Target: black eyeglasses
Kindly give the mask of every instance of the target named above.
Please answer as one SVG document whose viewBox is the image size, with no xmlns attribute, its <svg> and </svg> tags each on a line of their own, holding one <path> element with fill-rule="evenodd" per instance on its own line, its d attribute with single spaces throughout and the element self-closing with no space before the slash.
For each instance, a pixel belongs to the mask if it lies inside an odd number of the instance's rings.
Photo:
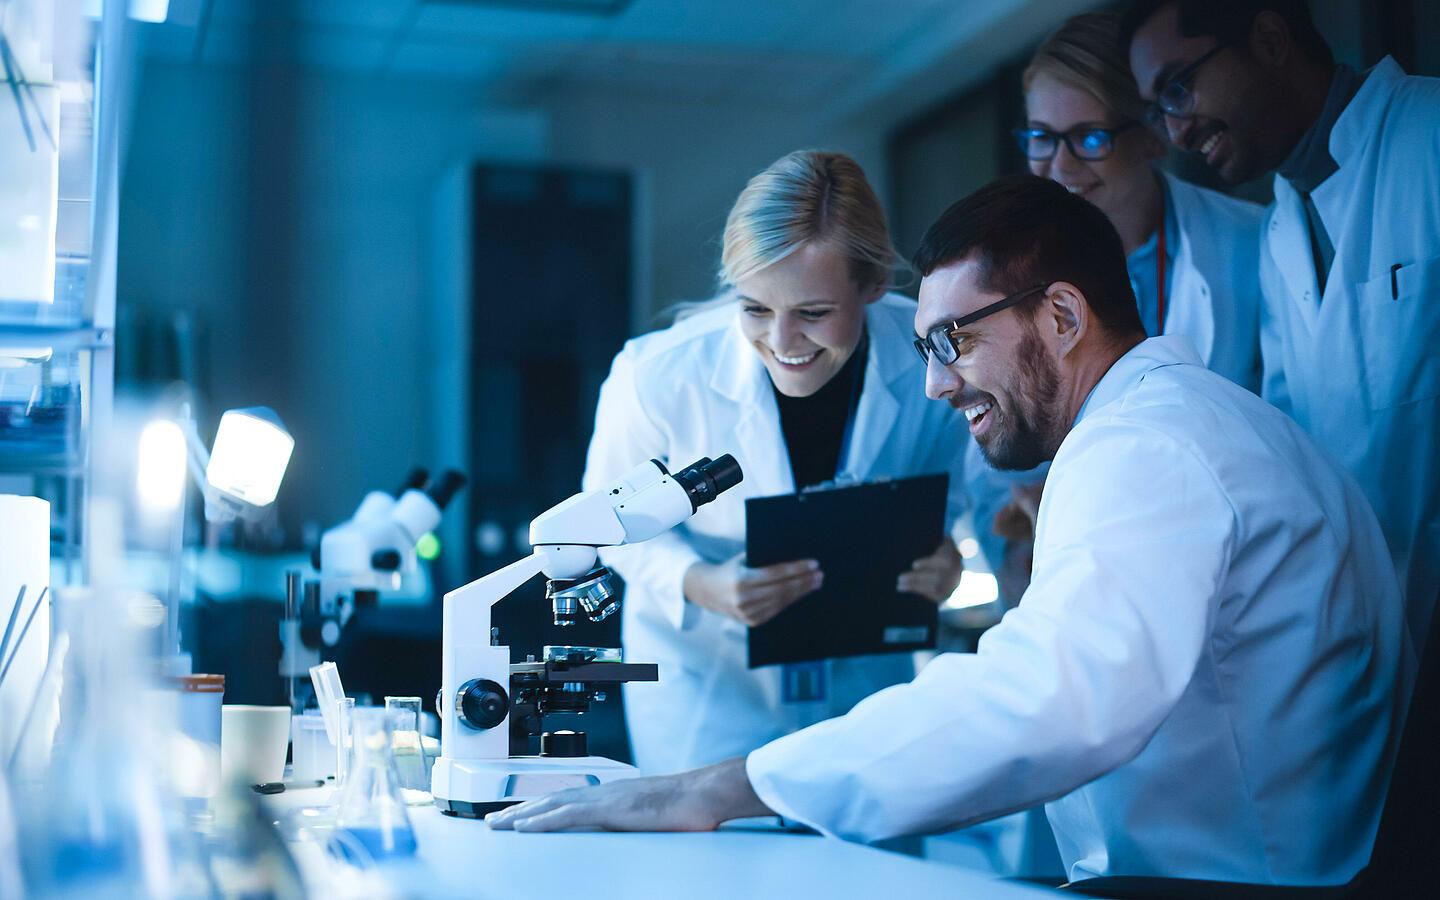
<svg viewBox="0 0 1440 900">
<path fill-rule="evenodd" d="M 1012 307 L 1048 287 L 1043 283 L 997 301 L 959 319 L 938 325 L 930 329 L 924 337 L 915 339 L 913 343 L 923 362 L 928 366 L 931 352 L 942 365 L 950 365 L 959 358 L 959 347 L 953 333 L 992 314 Z"/>
<path fill-rule="evenodd" d="M 1177 72 L 1159 89 L 1155 102 L 1148 104 L 1145 114 L 1147 124 L 1156 124 L 1165 116 L 1180 118 L 1189 117 L 1195 109 L 1196 97 L 1190 85 L 1201 66 L 1222 51 L 1226 45 L 1220 44 Z"/>
<path fill-rule="evenodd" d="M 1094 161 L 1106 159 L 1113 153 L 1115 136 L 1139 123 L 1130 122 L 1114 127 L 1086 126 L 1059 133 L 1040 128 L 1016 128 L 1013 132 L 1022 153 L 1030 160 L 1041 161 L 1053 159 L 1062 141 L 1070 151 L 1071 155 L 1079 159 Z"/>
</svg>

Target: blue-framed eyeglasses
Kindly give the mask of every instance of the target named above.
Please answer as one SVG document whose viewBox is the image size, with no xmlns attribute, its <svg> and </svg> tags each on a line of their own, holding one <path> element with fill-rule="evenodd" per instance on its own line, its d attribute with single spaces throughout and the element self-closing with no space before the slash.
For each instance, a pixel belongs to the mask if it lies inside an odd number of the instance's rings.
<svg viewBox="0 0 1440 900">
<path fill-rule="evenodd" d="M 1016 129 L 1012 132 L 1016 139 L 1021 151 L 1029 160 L 1036 161 L 1050 160 L 1055 156 L 1062 141 L 1075 158 L 1094 161 L 1108 158 L 1114 150 L 1115 136 L 1139 123 L 1129 122 L 1122 125 L 1112 127 L 1098 126 L 1084 126 L 1061 133 L 1035 127 Z"/>
<path fill-rule="evenodd" d="M 913 343 L 922 360 L 927 366 L 932 352 L 942 365 L 950 365 L 959 358 L 959 346 L 954 333 L 975 322 L 1016 305 L 1047 288 L 1047 284 L 1040 284 L 987 305 L 959 319 L 937 325 L 930 329 L 923 338 L 916 338 Z"/>
</svg>

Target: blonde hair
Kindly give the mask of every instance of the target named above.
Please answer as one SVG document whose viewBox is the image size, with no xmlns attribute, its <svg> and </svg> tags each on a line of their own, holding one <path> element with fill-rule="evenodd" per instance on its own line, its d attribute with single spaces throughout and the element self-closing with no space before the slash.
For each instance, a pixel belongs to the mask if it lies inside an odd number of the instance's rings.
<svg viewBox="0 0 1440 900">
<path fill-rule="evenodd" d="M 1120 42 L 1121 17 L 1118 13 L 1097 12 L 1078 15 L 1069 19 L 1037 49 L 1022 76 L 1022 88 L 1028 93 L 1035 77 L 1043 73 L 1091 95 L 1122 122 L 1143 121 L 1146 104 L 1140 96 L 1129 66 L 1128 57 Z"/>
<path fill-rule="evenodd" d="M 883 209 L 860 166 L 852 158 L 839 153 L 808 150 L 789 153 L 752 178 L 741 192 L 729 214 L 725 227 L 719 279 L 723 287 L 730 287 L 754 273 L 784 259 L 810 241 L 829 241 L 847 257 L 853 279 L 863 287 L 891 284 L 896 270 L 909 271 L 892 246 Z"/>
</svg>

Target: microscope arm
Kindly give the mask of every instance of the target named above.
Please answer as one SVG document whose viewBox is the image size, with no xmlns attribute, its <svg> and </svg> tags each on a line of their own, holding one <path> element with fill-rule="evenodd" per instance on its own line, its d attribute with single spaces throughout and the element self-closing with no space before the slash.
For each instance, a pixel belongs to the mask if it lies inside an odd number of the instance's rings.
<svg viewBox="0 0 1440 900">
<path fill-rule="evenodd" d="M 537 551 L 484 577 L 446 594 L 443 600 L 443 634 L 447 641 L 452 636 L 467 643 L 482 642 L 488 645 L 490 641 L 490 627 L 491 607 L 543 570 L 546 563 L 545 555 Z"/>
</svg>

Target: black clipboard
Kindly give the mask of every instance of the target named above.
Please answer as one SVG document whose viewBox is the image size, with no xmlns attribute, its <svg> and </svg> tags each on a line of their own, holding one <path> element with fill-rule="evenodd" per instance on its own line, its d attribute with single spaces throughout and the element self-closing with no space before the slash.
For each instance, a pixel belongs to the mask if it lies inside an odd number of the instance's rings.
<svg viewBox="0 0 1440 900">
<path fill-rule="evenodd" d="M 940 610 L 927 598 L 895 591 L 895 581 L 916 559 L 933 554 L 943 538 L 949 474 L 941 473 L 746 500 L 746 564 L 754 568 L 799 559 L 817 559 L 825 576 L 823 586 L 762 625 L 748 629 L 749 667 L 935 648 Z"/>
</svg>

